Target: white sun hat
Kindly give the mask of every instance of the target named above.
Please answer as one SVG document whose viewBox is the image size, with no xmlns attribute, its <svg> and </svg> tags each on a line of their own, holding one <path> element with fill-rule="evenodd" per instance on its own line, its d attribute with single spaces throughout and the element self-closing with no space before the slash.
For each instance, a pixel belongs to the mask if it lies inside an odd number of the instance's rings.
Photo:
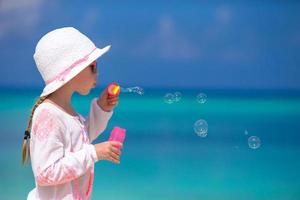
<svg viewBox="0 0 300 200">
<path fill-rule="evenodd" d="M 45 83 L 46 84 L 40 97 L 45 96 L 55 91 L 61 87 L 73 78 L 94 61 L 109 50 L 111 46 L 107 46 L 101 49 L 96 47 L 94 43 L 86 36 L 73 27 L 65 27 L 56 29 L 44 35 L 38 42 L 36 46 L 35 52 L 33 56 L 37 67 Z"/>
</svg>

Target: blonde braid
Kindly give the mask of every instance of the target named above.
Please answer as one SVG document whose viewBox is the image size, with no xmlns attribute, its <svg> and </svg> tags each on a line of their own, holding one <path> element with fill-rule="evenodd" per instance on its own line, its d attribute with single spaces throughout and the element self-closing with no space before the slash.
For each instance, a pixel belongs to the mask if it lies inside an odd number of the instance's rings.
<svg viewBox="0 0 300 200">
<path fill-rule="evenodd" d="M 22 149 L 22 163 L 24 164 L 30 157 L 30 148 L 29 144 L 30 134 L 32 123 L 32 119 L 34 112 L 36 109 L 49 95 L 47 95 L 45 96 L 39 97 L 35 103 L 31 111 L 28 123 L 27 124 L 27 128 L 26 128 L 23 142 Z"/>
</svg>

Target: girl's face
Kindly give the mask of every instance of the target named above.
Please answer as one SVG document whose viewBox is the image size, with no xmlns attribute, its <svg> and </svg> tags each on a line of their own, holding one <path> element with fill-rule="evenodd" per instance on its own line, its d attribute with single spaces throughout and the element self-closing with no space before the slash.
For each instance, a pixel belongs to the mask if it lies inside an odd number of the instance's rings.
<svg viewBox="0 0 300 200">
<path fill-rule="evenodd" d="M 96 86 L 97 80 L 98 71 L 97 66 L 97 62 L 95 61 L 92 63 L 82 71 L 76 76 L 74 78 L 72 81 L 75 89 L 75 91 L 83 95 L 85 95 L 89 94 L 90 90 Z"/>
</svg>

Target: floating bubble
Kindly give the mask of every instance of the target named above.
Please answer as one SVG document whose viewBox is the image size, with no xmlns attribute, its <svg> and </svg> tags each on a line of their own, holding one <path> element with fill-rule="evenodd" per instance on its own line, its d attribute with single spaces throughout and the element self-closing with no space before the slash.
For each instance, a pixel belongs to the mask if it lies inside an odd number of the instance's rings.
<svg viewBox="0 0 300 200">
<path fill-rule="evenodd" d="M 167 93 L 164 97 L 164 102 L 168 104 L 170 104 L 174 103 L 175 99 L 175 95 L 171 94 L 172 93 Z"/>
<path fill-rule="evenodd" d="M 246 129 L 244 133 L 246 135 L 248 135 L 248 131 Z"/>
<path fill-rule="evenodd" d="M 197 102 L 203 104 L 207 101 L 207 95 L 204 93 L 199 93 L 197 96 Z"/>
<path fill-rule="evenodd" d="M 121 87 L 121 92 L 127 93 L 128 92 L 132 92 L 132 88 L 125 88 Z"/>
<path fill-rule="evenodd" d="M 140 95 L 143 95 L 144 93 L 144 92 L 143 88 L 136 86 L 135 87 L 125 88 L 121 88 L 121 92 L 125 92 L 125 93 L 129 92 L 127 93 L 136 93 Z"/>
<path fill-rule="evenodd" d="M 140 87 L 136 86 L 137 87 L 133 87 L 132 90 L 134 92 L 140 95 L 143 95 L 144 94 L 144 90 Z"/>
<path fill-rule="evenodd" d="M 255 136 L 252 136 L 248 138 L 248 144 L 251 149 L 256 149 L 260 147 L 261 146 L 261 142 L 259 137 Z"/>
<path fill-rule="evenodd" d="M 201 137 L 206 137 L 208 132 L 208 125 L 206 121 L 202 119 L 199 120 L 194 123 L 194 130 L 197 135 Z"/>
<path fill-rule="evenodd" d="M 183 95 L 179 92 L 175 92 L 174 94 L 175 98 L 175 102 L 179 102 L 181 100 L 182 96 Z"/>
</svg>

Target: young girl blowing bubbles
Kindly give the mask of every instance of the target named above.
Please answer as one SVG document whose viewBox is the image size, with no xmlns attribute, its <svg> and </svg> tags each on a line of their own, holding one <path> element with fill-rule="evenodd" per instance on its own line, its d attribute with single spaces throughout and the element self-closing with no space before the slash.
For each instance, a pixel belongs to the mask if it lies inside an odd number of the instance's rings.
<svg viewBox="0 0 300 200">
<path fill-rule="evenodd" d="M 97 59 L 109 50 L 110 46 L 101 49 L 96 47 L 90 39 L 74 28 L 70 27 L 64 27 L 52 31 L 43 36 L 39 41 L 36 47 L 34 55 L 34 59 L 38 69 L 46 85 L 42 93 L 32 109 L 26 131 L 25 132 L 23 146 L 23 163 L 30 157 L 36 186 L 28 195 L 28 199 L 40 199 L 44 200 L 49 199 L 57 200 L 62 199 L 70 199 L 83 200 L 90 199 L 92 190 L 94 171 L 94 163 L 100 160 L 107 160 L 117 164 L 120 163 L 120 159 L 122 143 L 115 141 L 110 141 L 99 143 L 94 145 L 90 143 L 103 131 L 112 115 L 114 107 L 118 104 L 118 97 L 112 97 L 108 95 L 107 90 L 103 91 L 99 98 L 94 98 L 91 102 L 90 107 L 90 111 L 86 119 L 74 110 L 71 104 L 72 93 L 77 92 L 82 95 L 87 95 L 96 85 L 98 71 L 97 70 Z"/>
</svg>

